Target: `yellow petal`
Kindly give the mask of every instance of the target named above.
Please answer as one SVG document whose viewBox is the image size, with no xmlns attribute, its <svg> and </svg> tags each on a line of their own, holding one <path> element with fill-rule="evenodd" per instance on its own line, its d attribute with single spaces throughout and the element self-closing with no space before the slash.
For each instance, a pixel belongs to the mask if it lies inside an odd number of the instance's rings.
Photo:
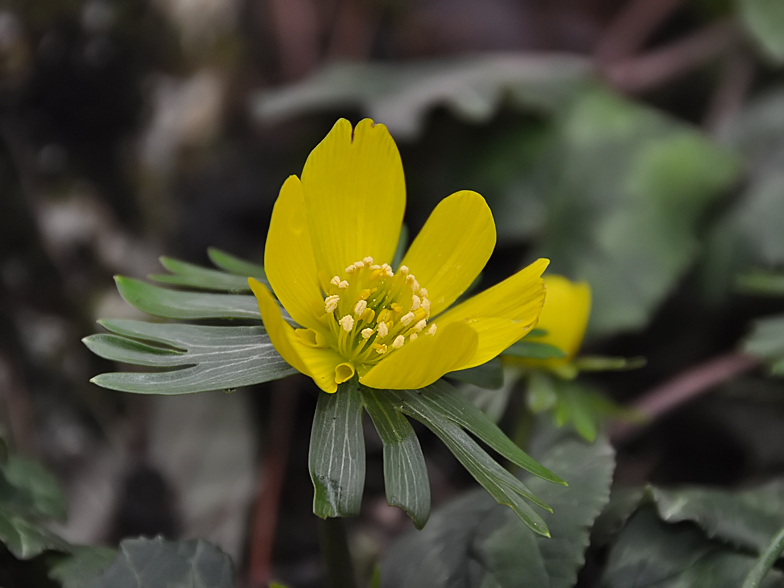
<svg viewBox="0 0 784 588">
<path fill-rule="evenodd" d="M 572 282 L 563 276 L 555 275 L 549 275 L 544 278 L 547 291 L 545 303 L 537 327 L 547 331 L 547 335 L 535 341 L 550 344 L 562 350 L 567 356 L 563 358 L 545 360 L 545 364 L 552 365 L 568 363 L 578 351 L 583 339 L 590 315 L 591 301 L 591 293 L 590 286 L 585 282 Z"/>
<path fill-rule="evenodd" d="M 435 316 L 449 306 L 468 288 L 484 267 L 493 251 L 496 241 L 496 232 L 492 214 L 483 197 L 473 191 L 460 191 L 442 200 L 433 211 L 401 263 L 408 266 L 420 285 L 426 288 L 431 302 L 431 315 Z"/>
<path fill-rule="evenodd" d="M 377 263 L 391 262 L 398 241 L 405 205 L 405 189 L 402 165 L 398 150 L 386 127 L 367 119 L 361 121 L 352 132 L 351 123 L 341 118 L 326 137 L 310 154 L 303 169 L 302 178 L 308 224 L 318 267 L 330 276 L 341 275 L 348 265 L 369 256 Z"/>
<path fill-rule="evenodd" d="M 465 369 L 479 365 L 495 357 L 530 331 L 537 323 L 545 298 L 545 288 L 541 275 L 549 263 L 547 259 L 539 259 L 512 276 L 451 309 L 436 319 L 439 330 L 456 321 L 464 321 L 477 331 L 479 339 L 475 354 L 457 369 Z"/>
<path fill-rule="evenodd" d="M 283 185 L 273 210 L 266 243 L 264 259 L 265 271 L 271 287 L 283 306 L 297 323 L 320 332 L 325 330 L 314 314 L 312 308 L 313 301 L 322 301 L 318 280 L 318 273 L 306 221 L 303 192 L 300 180 L 295 176 L 290 176 Z"/>
<path fill-rule="evenodd" d="M 332 349 L 311 347 L 303 343 L 296 334 L 294 329 L 284 320 L 277 303 L 265 286 L 253 278 L 249 278 L 248 282 L 257 300 L 264 325 L 274 347 L 287 363 L 302 373 L 311 377 L 314 381 L 324 392 L 334 393 L 338 388 L 335 380 L 337 367 L 344 362 L 343 358 Z"/>
<path fill-rule="evenodd" d="M 423 335 L 413 342 L 409 342 L 373 367 L 365 374 L 360 376 L 360 382 L 368 387 L 382 389 L 420 389 L 433 383 L 446 373 L 457 369 L 475 354 L 478 338 L 477 333 L 465 323 L 452 323 L 437 331 L 434 336 Z"/>
</svg>

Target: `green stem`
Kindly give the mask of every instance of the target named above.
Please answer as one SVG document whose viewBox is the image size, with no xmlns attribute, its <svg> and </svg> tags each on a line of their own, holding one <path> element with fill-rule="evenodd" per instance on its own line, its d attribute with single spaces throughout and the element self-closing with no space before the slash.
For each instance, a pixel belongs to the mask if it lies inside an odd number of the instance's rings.
<svg viewBox="0 0 784 588">
<path fill-rule="evenodd" d="M 758 588 L 765 577 L 784 549 L 784 528 L 782 528 L 761 555 L 744 581 L 743 588 Z"/>
<path fill-rule="evenodd" d="M 329 588 L 357 588 L 353 564 L 348 545 L 348 539 L 344 520 L 340 518 L 327 518 L 320 521 L 320 539 L 322 554 L 327 568 L 328 584 Z"/>
</svg>

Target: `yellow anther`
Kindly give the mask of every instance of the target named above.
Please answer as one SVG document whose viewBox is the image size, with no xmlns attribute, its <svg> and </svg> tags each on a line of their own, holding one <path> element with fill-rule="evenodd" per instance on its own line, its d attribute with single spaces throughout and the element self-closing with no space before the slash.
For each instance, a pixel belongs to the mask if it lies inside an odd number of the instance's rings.
<svg viewBox="0 0 784 588">
<path fill-rule="evenodd" d="M 382 354 L 386 353 L 387 349 L 387 345 L 385 344 L 379 344 L 375 343 L 377 344 L 373 344 L 373 348 L 375 349 L 378 354 Z"/>
<path fill-rule="evenodd" d="M 363 266 L 365 265 L 363 261 L 358 261 L 353 264 L 353 265 L 356 270 L 360 270 L 365 267 Z"/>
<path fill-rule="evenodd" d="M 362 300 L 367 300 L 370 296 L 376 289 L 376 288 L 372 289 L 363 289 L 359 294 L 358 298 Z"/>
<path fill-rule="evenodd" d="M 366 300 L 360 299 L 356 304 L 354 308 L 354 312 L 357 316 L 358 318 L 361 317 L 367 308 L 367 304 Z"/>
<path fill-rule="evenodd" d="M 364 311 L 364 312 L 361 317 L 366 323 L 371 323 L 375 317 L 375 313 L 373 309 L 369 308 Z"/>
<path fill-rule="evenodd" d="M 346 332 L 350 332 L 354 325 L 354 318 L 350 315 L 346 315 L 338 321 L 341 326 Z"/>
<path fill-rule="evenodd" d="M 425 327 L 427 323 L 427 321 L 423 319 L 416 323 L 416 325 L 411 329 L 416 333 L 422 331 Z"/>
<path fill-rule="evenodd" d="M 401 265 L 398 270 L 398 272 L 404 274 L 402 275 L 407 275 L 409 271 L 409 270 L 408 266 L 404 265 Z"/>
<path fill-rule="evenodd" d="M 394 273 L 392 269 L 388 266 L 385 271 L 385 274 L 389 277 L 393 277 L 394 275 Z"/>
<path fill-rule="evenodd" d="M 387 336 L 389 330 L 387 324 L 384 322 L 380 322 L 378 325 L 378 331 L 379 337 L 383 338 Z"/>
<path fill-rule="evenodd" d="M 426 332 L 427 335 L 431 335 L 431 336 L 435 334 L 437 329 L 437 325 L 434 323 L 433 323 Z"/>
<path fill-rule="evenodd" d="M 373 269 L 369 277 L 369 279 L 373 280 L 378 278 L 382 273 L 381 269 L 377 267 L 376 269 Z"/>
<path fill-rule="evenodd" d="M 325 311 L 328 313 L 332 313 L 337 307 L 340 299 L 340 295 L 333 295 L 325 298 Z"/>
<path fill-rule="evenodd" d="M 419 321 L 426 318 L 428 313 L 427 311 L 422 308 L 417 309 L 414 314 L 416 319 L 414 320 Z"/>
<path fill-rule="evenodd" d="M 398 335 L 395 339 L 392 345 L 393 349 L 398 349 L 402 347 L 404 345 L 405 339 L 403 335 Z"/>
<path fill-rule="evenodd" d="M 412 297 L 412 301 L 411 310 L 414 311 L 420 308 L 421 304 L 421 300 L 418 295 L 413 295 Z"/>
<path fill-rule="evenodd" d="M 373 264 L 373 258 L 370 256 L 364 257 L 362 261 L 366 264 L 369 265 Z"/>
<path fill-rule="evenodd" d="M 414 332 L 409 335 L 409 340 L 413 342 L 414 341 L 418 338 L 418 334 L 415 332 Z"/>
<path fill-rule="evenodd" d="M 381 270 L 381 266 L 376 264 L 372 265 L 371 264 L 369 269 L 372 271 Z"/>
<path fill-rule="evenodd" d="M 339 276 L 335 275 L 330 281 L 331 284 L 337 287 L 340 283 L 340 279 Z"/>
<path fill-rule="evenodd" d="M 356 269 L 354 265 L 353 264 L 345 268 L 345 273 L 350 274 L 352 274 Z"/>
<path fill-rule="evenodd" d="M 369 328 L 366 328 L 361 331 L 361 335 L 363 339 L 367 340 L 371 337 L 373 333 L 373 329 Z"/>
<path fill-rule="evenodd" d="M 398 313 L 402 312 L 403 309 L 401 305 L 395 302 L 393 302 L 390 306 L 391 310 Z"/>
<path fill-rule="evenodd" d="M 411 312 L 408 312 L 407 314 L 402 317 L 401 316 L 400 323 L 405 326 L 409 325 L 414 319 L 415 318 L 415 314 Z"/>
<path fill-rule="evenodd" d="M 383 309 L 378 313 L 377 320 L 379 323 L 384 322 L 388 319 L 387 318 L 391 315 L 391 312 L 387 309 Z"/>
<path fill-rule="evenodd" d="M 429 299 L 423 297 L 421 303 L 421 308 L 425 310 L 428 314 L 430 312 L 430 308 L 431 304 Z"/>
<path fill-rule="evenodd" d="M 424 299 L 428 297 L 428 291 L 424 288 L 420 288 L 419 292 L 419 296 Z"/>
<path fill-rule="evenodd" d="M 349 283 L 346 281 L 344 280 L 339 282 L 338 287 L 341 289 L 346 289 L 349 287 Z"/>
<path fill-rule="evenodd" d="M 406 278 L 406 283 L 410 285 L 411 286 L 413 291 L 416 292 L 420 290 L 420 286 L 415 277 L 413 274 L 409 274 Z"/>
</svg>

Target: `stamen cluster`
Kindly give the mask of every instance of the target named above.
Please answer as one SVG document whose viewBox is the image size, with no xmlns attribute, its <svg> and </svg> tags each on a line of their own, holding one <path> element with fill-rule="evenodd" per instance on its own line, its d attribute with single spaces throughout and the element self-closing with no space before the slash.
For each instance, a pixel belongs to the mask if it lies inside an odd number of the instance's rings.
<svg viewBox="0 0 784 588">
<path fill-rule="evenodd" d="M 427 290 L 420 285 L 407 266 L 401 266 L 396 273 L 385 263 L 381 265 L 373 264 L 373 257 L 367 257 L 345 268 L 344 276 L 323 277 L 321 287 L 324 297 L 323 307 L 318 309 L 331 331 L 337 351 L 350 362 L 357 364 L 372 364 L 417 338 L 421 334 L 434 335 L 437 328 L 435 323 L 428 324 L 430 305 Z"/>
</svg>

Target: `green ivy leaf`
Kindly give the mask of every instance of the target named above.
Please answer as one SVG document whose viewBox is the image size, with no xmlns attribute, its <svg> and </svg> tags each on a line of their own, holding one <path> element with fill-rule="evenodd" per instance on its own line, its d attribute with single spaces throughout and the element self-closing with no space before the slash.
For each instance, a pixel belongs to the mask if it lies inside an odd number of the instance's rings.
<svg viewBox="0 0 784 588">
<path fill-rule="evenodd" d="M 738 0 L 741 19 L 745 26 L 762 50 L 766 57 L 775 63 L 784 63 L 784 4 L 776 0 Z"/>
<path fill-rule="evenodd" d="M 411 424 L 395 407 L 386 396 L 387 392 L 361 387 L 362 400 L 378 432 L 383 444 L 383 459 L 387 501 L 390 505 L 400 507 L 410 515 L 418 529 L 423 528 L 430 514 L 430 489 L 425 461 L 419 442 Z"/>
<path fill-rule="evenodd" d="M 90 586 L 112 562 L 117 554 L 116 550 L 107 547 L 95 546 L 74 546 L 71 554 L 66 556 L 58 555 L 50 565 L 48 574 L 49 578 L 57 581 L 65 588 L 84 588 Z"/>
<path fill-rule="evenodd" d="M 494 504 L 484 492 L 472 491 L 435 512 L 426 528 L 420 532 L 403 536 L 389 550 L 382 563 L 381 588 L 443 588 L 454 586 L 457 580 L 464 588 L 542 588 L 572 588 L 584 561 L 584 552 L 588 545 L 589 528 L 607 501 L 614 463 L 613 452 L 605 438 L 589 446 L 570 435 L 556 435 L 540 441 L 541 451 L 536 454 L 548 468 L 569 473 L 570 487 L 564 488 L 530 477 L 527 481 L 531 488 L 553 506 L 553 513 L 543 515 L 553 537 L 548 539 L 534 533 L 509 511 Z"/>
<path fill-rule="evenodd" d="M 757 488 L 736 492 L 707 488 L 687 488 L 670 490 L 654 487 L 649 490 L 660 517 L 665 521 L 671 523 L 686 521 L 694 522 L 703 529 L 709 538 L 716 539 L 755 553 L 761 553 L 784 525 L 784 479 L 778 479 Z"/>
<path fill-rule="evenodd" d="M 136 393 L 181 394 L 240 387 L 282 378 L 296 372 L 280 356 L 270 342 L 264 327 L 236 326 L 225 327 L 142 322 L 130 320 L 105 320 L 100 323 L 115 334 L 99 334 L 86 337 L 83 341 L 90 350 L 104 358 L 131 364 L 163 368 L 179 368 L 172 371 L 145 372 L 121 372 L 102 374 L 90 380 L 105 388 Z"/>
<path fill-rule="evenodd" d="M 333 517 L 355 516 L 359 514 L 365 479 L 365 448 L 362 419 L 362 401 L 357 380 L 355 378 L 341 385 L 334 394 L 320 393 L 314 417 L 310 441 L 309 464 L 311 478 L 314 486 L 314 513 L 322 518 Z"/>
<path fill-rule="evenodd" d="M 26 560 L 37 556 L 46 551 L 51 550 L 67 552 L 72 548 L 68 543 L 44 527 L 31 521 L 26 517 L 0 507 L 0 540 L 16 558 Z"/>
<path fill-rule="evenodd" d="M 230 558 L 216 547 L 202 540 L 190 541 L 168 541 L 159 537 L 154 539 L 128 539 L 121 542 L 116 557 L 100 576 L 90 584 L 88 588 L 235 588 L 233 566 Z"/>
<path fill-rule="evenodd" d="M 19 515 L 36 518 L 49 518 L 63 521 L 66 516 L 66 502 L 56 478 L 39 464 L 16 456 L 10 455 L 6 463 L 0 465 L 0 508 Z"/>
<path fill-rule="evenodd" d="M 744 579 L 755 563 L 755 558 L 732 550 L 709 540 L 694 525 L 669 525 L 659 520 L 651 507 L 641 509 L 630 520 L 611 549 L 601 588 L 628 588 L 632 586 L 644 586 L 652 588 L 736 588 L 742 585 Z M 762 585 L 768 588 L 780 586 L 784 577 L 779 571 L 769 575 Z"/>
</svg>

